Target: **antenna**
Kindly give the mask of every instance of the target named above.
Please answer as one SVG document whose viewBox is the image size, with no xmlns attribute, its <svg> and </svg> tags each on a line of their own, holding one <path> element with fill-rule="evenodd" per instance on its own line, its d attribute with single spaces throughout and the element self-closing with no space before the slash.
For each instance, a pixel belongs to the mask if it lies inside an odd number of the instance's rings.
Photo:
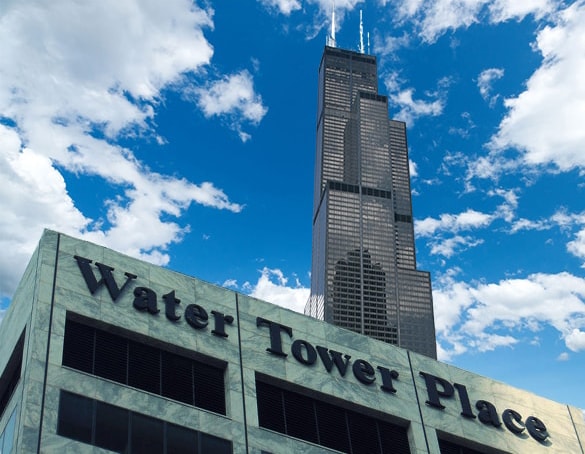
<svg viewBox="0 0 585 454">
<path fill-rule="evenodd" d="M 372 54 L 370 52 L 370 34 L 371 33 L 367 32 L 367 51 L 368 55 Z"/>
<path fill-rule="evenodd" d="M 359 29 L 360 37 L 359 52 L 362 54 L 364 54 L 364 49 L 363 30 L 363 23 L 362 10 L 360 10 L 360 20 Z"/>
<path fill-rule="evenodd" d="M 332 5 L 332 11 L 331 26 L 331 30 L 330 34 L 327 38 L 326 43 L 326 45 L 332 47 L 336 47 L 336 40 L 335 33 L 336 29 L 335 12 L 335 3 L 333 0 Z"/>
</svg>

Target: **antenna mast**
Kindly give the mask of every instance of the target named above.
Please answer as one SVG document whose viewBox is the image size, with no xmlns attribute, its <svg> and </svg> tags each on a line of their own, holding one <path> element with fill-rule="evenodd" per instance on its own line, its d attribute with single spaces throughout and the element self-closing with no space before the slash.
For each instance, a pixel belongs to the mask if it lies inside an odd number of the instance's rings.
<svg viewBox="0 0 585 454">
<path fill-rule="evenodd" d="M 336 30 L 335 11 L 335 3 L 333 0 L 332 5 L 331 30 L 330 33 L 327 37 L 326 41 L 326 45 L 332 47 L 336 47 L 336 39 L 335 34 Z"/>
<path fill-rule="evenodd" d="M 363 23 L 362 10 L 360 10 L 360 18 L 359 31 L 360 35 L 359 52 L 362 54 L 364 54 L 364 48 L 363 29 Z"/>
<path fill-rule="evenodd" d="M 371 33 L 367 32 L 367 51 L 368 55 L 372 54 L 370 52 L 370 34 Z"/>
</svg>

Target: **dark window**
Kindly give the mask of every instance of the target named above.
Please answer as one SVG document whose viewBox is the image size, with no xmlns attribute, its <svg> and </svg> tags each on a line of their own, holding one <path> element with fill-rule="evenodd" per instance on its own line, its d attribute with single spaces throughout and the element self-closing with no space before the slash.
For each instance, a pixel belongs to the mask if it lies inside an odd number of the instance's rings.
<svg viewBox="0 0 585 454">
<path fill-rule="evenodd" d="M 412 217 L 413 216 L 396 213 L 395 214 L 395 221 L 400 222 L 412 223 Z"/>
<path fill-rule="evenodd" d="M 194 405 L 192 373 L 192 360 L 168 352 L 162 351 L 162 395 L 166 397 L 192 405 Z"/>
<path fill-rule="evenodd" d="M 231 442 L 217 437 L 201 433 L 201 454 L 228 454 L 232 452 Z"/>
<path fill-rule="evenodd" d="M 232 445 L 231 441 L 169 423 L 165 421 L 64 391 L 61 391 L 58 418 L 58 435 L 117 452 L 132 454 L 228 454 L 232 453 Z"/>
<path fill-rule="evenodd" d="M 371 454 L 409 454 L 410 450 L 406 428 L 353 411 L 295 392 L 287 390 L 260 380 L 256 380 L 256 389 L 259 423 L 261 427 L 344 452 Z"/>
<path fill-rule="evenodd" d="M 15 347 L 0 378 L 0 417 L 2 416 L 13 394 L 20 379 L 24 345 L 25 331 L 23 331 L 17 342 Z"/>
<path fill-rule="evenodd" d="M 396 452 L 402 452 L 407 453 L 409 450 L 408 440 L 402 427 L 383 421 L 378 421 L 379 430 L 383 453 L 386 454 L 392 454 Z"/>
<path fill-rule="evenodd" d="M 484 454 L 484 452 L 465 447 L 450 441 L 447 441 L 439 438 L 439 445 L 441 454 Z"/>
<path fill-rule="evenodd" d="M 284 419 L 283 397 L 281 391 L 276 387 L 257 381 L 256 384 L 259 425 L 262 427 L 273 430 L 280 433 L 286 433 L 286 429 Z"/>
<path fill-rule="evenodd" d="M 128 356 L 127 347 L 128 342 L 124 339 L 120 337 L 105 331 L 96 330 L 95 336 L 94 365 L 94 375 L 115 381 L 119 383 L 126 383 L 127 371 L 127 360 Z"/>
<path fill-rule="evenodd" d="M 198 454 L 198 441 L 197 432 L 187 429 L 183 427 L 168 423 L 167 426 L 167 449 L 166 454 Z"/>
<path fill-rule="evenodd" d="M 195 406 L 207 409 L 225 415 L 226 411 L 225 405 L 224 386 L 224 380 L 223 373 L 219 376 L 217 368 L 200 362 L 193 364 L 194 368 L 194 372 L 193 376 L 195 393 Z"/>
<path fill-rule="evenodd" d="M 308 397 L 293 393 L 284 393 L 287 434 L 294 437 L 303 439 L 318 444 L 316 419 L 315 416 L 314 401 Z"/>
<path fill-rule="evenodd" d="M 93 444 L 102 448 L 107 449 L 112 451 L 123 452 L 127 451 L 128 441 L 128 422 L 129 414 L 128 410 L 101 402 L 96 402 L 95 429 L 95 439 Z"/>
<path fill-rule="evenodd" d="M 316 401 L 316 408 L 317 418 L 319 422 L 319 434 L 320 444 L 329 448 L 344 452 L 349 452 L 349 442 L 347 429 L 346 412 L 339 411 L 339 407 L 322 402 Z"/>
<path fill-rule="evenodd" d="M 358 454 L 381 453 L 381 449 L 378 436 L 378 427 L 374 419 L 358 413 L 352 412 L 348 412 L 348 420 L 349 432 L 353 454 Z"/>
<path fill-rule="evenodd" d="M 64 340 L 63 355 L 63 365 L 85 372 L 93 374 L 93 368 L 94 360 L 93 355 L 95 338 L 95 330 L 84 325 L 78 324 L 73 324 L 67 323 L 67 335 Z"/>
<path fill-rule="evenodd" d="M 131 424 L 131 444 L 133 452 L 137 452 L 143 454 L 159 454 L 164 452 L 164 428 L 163 421 L 145 416 L 137 413 L 132 413 Z"/>
<path fill-rule="evenodd" d="M 92 439 L 93 413 L 93 401 L 78 395 L 67 393 L 61 393 L 60 397 L 59 414 L 57 433 L 62 436 L 87 443 L 90 443 Z"/>
<path fill-rule="evenodd" d="M 161 394 L 160 383 L 161 365 L 160 350 L 137 342 L 129 341 L 128 385 L 130 386 L 160 395 Z"/>
<path fill-rule="evenodd" d="M 224 368 L 202 362 L 161 349 L 106 331 L 68 319 L 66 323 L 62 365 L 69 367 L 123 384 L 225 415 L 226 411 L 225 397 Z"/>
</svg>

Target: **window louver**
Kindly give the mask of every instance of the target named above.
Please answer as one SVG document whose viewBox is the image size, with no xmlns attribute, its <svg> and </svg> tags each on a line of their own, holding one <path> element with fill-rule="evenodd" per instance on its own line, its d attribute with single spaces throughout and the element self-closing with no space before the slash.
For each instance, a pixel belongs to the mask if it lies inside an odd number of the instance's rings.
<svg viewBox="0 0 585 454">
<path fill-rule="evenodd" d="M 66 323 L 62 365 L 66 366 L 142 390 L 221 414 L 226 415 L 224 369 L 142 343 L 68 319 Z"/>
<path fill-rule="evenodd" d="M 353 454 L 410 454 L 410 450 L 406 428 L 328 403 L 257 380 L 256 385 L 259 426 L 268 429 L 343 452 Z"/>
</svg>

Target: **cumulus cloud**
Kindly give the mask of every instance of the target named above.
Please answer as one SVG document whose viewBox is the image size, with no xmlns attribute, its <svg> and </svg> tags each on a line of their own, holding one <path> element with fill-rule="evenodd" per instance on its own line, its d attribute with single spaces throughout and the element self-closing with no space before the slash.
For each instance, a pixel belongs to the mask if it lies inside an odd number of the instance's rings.
<svg viewBox="0 0 585 454">
<path fill-rule="evenodd" d="M 492 86 L 493 82 L 503 77 L 504 73 L 504 70 L 499 68 L 491 68 L 483 71 L 479 74 L 477 81 L 477 85 L 479 89 L 481 95 L 484 100 L 489 103 L 490 107 L 493 107 L 500 95 L 492 95 Z"/>
<path fill-rule="evenodd" d="M 581 329 L 574 328 L 565 338 L 565 342 L 568 348 L 573 351 L 576 352 L 580 351 L 585 350 L 585 331 Z"/>
<path fill-rule="evenodd" d="M 497 0 L 489 3 L 490 20 L 495 23 L 508 21 L 512 19 L 521 20 L 528 15 L 532 14 L 535 18 L 539 19 L 555 10 L 555 2 L 551 0 L 525 0 L 521 1 L 513 0 Z"/>
<path fill-rule="evenodd" d="M 458 354 L 468 351 L 485 351 L 522 342 L 526 330 L 535 333 L 547 327 L 555 328 L 569 350 L 577 352 L 585 349 L 585 279 L 565 272 L 556 274 L 533 274 L 524 279 L 509 279 L 494 283 L 469 284 L 457 281 L 453 276 L 439 281 L 433 292 L 436 327 L 443 359 L 449 359 Z"/>
<path fill-rule="evenodd" d="M 399 37 L 393 36 L 378 37 L 377 34 L 374 38 L 374 51 L 377 55 L 384 56 L 391 55 L 398 50 L 403 47 L 407 46 L 410 42 L 410 37 L 405 33 Z"/>
<path fill-rule="evenodd" d="M 585 71 L 585 29 L 582 25 L 585 20 L 585 2 L 577 1 L 557 15 L 555 25 L 542 28 L 538 33 L 534 47 L 542 54 L 543 63 L 532 75 L 526 83 L 526 90 L 516 97 L 504 100 L 508 111 L 490 145 L 495 152 L 509 148 L 521 149 L 523 161 L 530 165 L 552 165 L 563 171 L 585 167 L 585 155 L 582 151 L 585 147 L 585 130 L 582 126 L 582 120 L 585 116 L 585 89 L 581 76 Z"/>
<path fill-rule="evenodd" d="M 290 15 L 293 11 L 301 9 L 301 3 L 297 0 L 260 0 L 260 4 L 261 2 L 266 8 L 273 9 L 285 15 Z"/>
<path fill-rule="evenodd" d="M 225 287 L 237 289 L 238 287 L 237 280 L 233 279 L 228 279 L 222 283 L 222 286 Z"/>
<path fill-rule="evenodd" d="M 437 218 L 428 217 L 422 220 L 415 220 L 415 231 L 418 236 L 424 238 L 429 238 L 428 243 L 430 247 L 430 253 L 433 255 L 440 255 L 448 258 L 453 256 L 456 253 L 476 246 L 483 243 L 483 240 L 474 237 L 470 235 L 462 235 L 458 232 L 463 232 L 488 227 L 496 216 L 476 211 L 477 210 L 469 209 L 464 212 L 457 214 L 442 214 Z"/>
<path fill-rule="evenodd" d="M 287 308 L 297 312 L 303 313 L 305 305 L 309 297 L 310 289 L 302 286 L 297 278 L 293 286 L 288 286 L 288 278 L 286 278 L 281 270 L 264 267 L 261 271 L 260 277 L 255 284 L 247 283 L 243 286 L 245 291 L 252 296 L 259 299 L 270 302 L 279 306 Z"/>
<path fill-rule="evenodd" d="M 198 100 L 198 104 L 206 117 L 219 116 L 228 116 L 231 120 L 231 125 L 239 134 L 242 141 L 247 141 L 251 136 L 242 130 L 242 123 L 247 122 L 258 124 L 267 112 L 267 108 L 263 105 L 261 96 L 254 92 L 252 75 L 248 71 L 244 70 L 238 73 L 226 76 L 210 83 L 207 87 L 194 89 Z"/>
<path fill-rule="evenodd" d="M 396 20 L 400 22 L 407 21 L 413 22 L 421 38 L 426 41 L 433 42 L 448 30 L 454 30 L 468 27 L 479 22 L 486 16 L 490 22 L 497 23 L 509 20 L 520 20 L 531 14 L 539 18 L 553 11 L 555 3 L 551 0 L 526 0 L 522 1 L 508 0 L 382 0 L 382 4 L 391 4 L 395 6 L 391 13 L 396 14 Z"/>
<path fill-rule="evenodd" d="M 567 245 L 567 250 L 574 255 L 582 259 L 585 259 L 585 228 L 584 228 L 577 233 L 574 240 L 570 241 Z"/>
<path fill-rule="evenodd" d="M 425 236 L 430 236 L 434 234 L 439 230 L 447 230 L 452 232 L 456 232 L 473 228 L 486 227 L 492 220 L 494 216 L 471 209 L 469 209 L 464 212 L 455 215 L 451 214 L 441 214 L 437 220 L 429 217 L 415 223 L 415 228 L 418 235 Z"/>
<path fill-rule="evenodd" d="M 44 227 L 48 227 L 109 246 L 123 252 L 160 264 L 168 263 L 167 247 L 181 238 L 190 228 L 173 221 L 193 203 L 238 212 L 243 206 L 231 201 L 223 191 L 209 182 L 195 184 L 179 177 L 161 175 L 146 168 L 132 151 L 116 144 L 117 139 L 134 135 L 151 136 L 159 143 L 153 122 L 163 89 L 184 90 L 184 74 L 197 75 L 210 61 L 213 51 L 203 32 L 213 26 L 212 13 L 184 0 L 171 0 L 162 4 L 156 1 L 105 1 L 93 3 L 58 0 L 46 2 L 32 0 L 27 2 L 8 2 L 0 11 L 0 42 L 11 44 L 0 46 L 0 180 L 0 208 L 3 214 L 0 224 L 0 241 L 4 252 L 0 261 L 0 295 L 10 295 Z M 81 177 L 92 176 L 92 185 L 108 188 L 111 195 L 103 207 L 105 219 L 92 219 L 77 206 L 65 183 L 64 172 Z"/>
<path fill-rule="evenodd" d="M 399 111 L 391 116 L 394 118 L 403 121 L 410 127 L 416 119 L 426 116 L 438 116 L 442 114 L 446 101 L 446 90 L 449 84 L 449 79 L 442 79 L 438 81 L 436 90 L 424 93 L 425 99 L 416 98 L 414 89 L 409 87 L 405 88 L 402 87 L 403 82 L 400 80 L 400 76 L 396 72 L 388 74 L 385 78 L 384 83 L 388 92 L 389 103 Z"/>
</svg>

